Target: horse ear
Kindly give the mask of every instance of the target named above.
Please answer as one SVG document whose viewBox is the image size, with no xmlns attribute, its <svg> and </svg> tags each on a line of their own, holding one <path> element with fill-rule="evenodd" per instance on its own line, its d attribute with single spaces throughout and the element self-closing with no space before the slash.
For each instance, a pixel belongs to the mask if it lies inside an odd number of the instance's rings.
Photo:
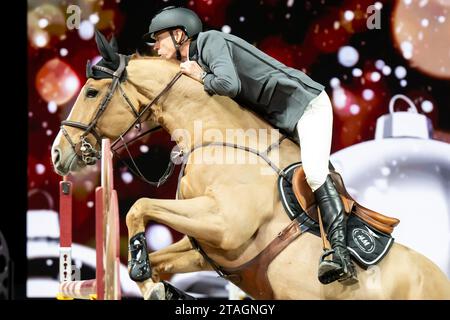
<svg viewBox="0 0 450 320">
<path fill-rule="evenodd" d="M 95 39 L 99 51 L 104 60 L 107 61 L 113 62 L 113 61 L 117 60 L 117 55 L 116 53 L 105 37 L 101 32 L 96 29 L 95 30 Z"/>
<path fill-rule="evenodd" d="M 118 53 L 118 45 L 116 37 L 113 35 L 109 43 L 111 47 L 115 53 Z"/>
<path fill-rule="evenodd" d="M 88 78 L 92 78 L 93 76 L 92 67 L 91 69 L 91 64 L 90 60 L 88 60 L 86 66 L 86 77 Z"/>
</svg>

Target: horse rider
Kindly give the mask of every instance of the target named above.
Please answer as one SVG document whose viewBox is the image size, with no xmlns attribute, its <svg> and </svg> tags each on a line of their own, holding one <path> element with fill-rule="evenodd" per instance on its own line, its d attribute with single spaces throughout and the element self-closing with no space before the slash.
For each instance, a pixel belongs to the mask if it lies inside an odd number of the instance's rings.
<svg viewBox="0 0 450 320">
<path fill-rule="evenodd" d="M 166 59 L 176 59 L 180 61 L 180 68 L 183 73 L 201 82 L 206 93 L 227 96 L 254 111 L 275 127 L 286 133 L 300 145 L 302 163 L 308 185 L 312 189 L 321 214 L 326 234 L 333 250 L 324 252 L 320 260 L 318 278 L 321 283 L 326 284 L 339 280 L 344 284 L 351 284 L 357 282 L 357 275 L 346 244 L 346 218 L 343 204 L 329 174 L 329 159 L 331 147 L 333 114 L 331 102 L 323 86 L 313 80 L 303 72 L 286 66 L 237 36 L 214 30 L 202 32 L 202 23 L 196 13 L 186 8 L 170 6 L 163 9 L 155 15 L 151 21 L 148 32 L 143 37 L 144 41 L 152 45 L 157 54 Z"/>
</svg>

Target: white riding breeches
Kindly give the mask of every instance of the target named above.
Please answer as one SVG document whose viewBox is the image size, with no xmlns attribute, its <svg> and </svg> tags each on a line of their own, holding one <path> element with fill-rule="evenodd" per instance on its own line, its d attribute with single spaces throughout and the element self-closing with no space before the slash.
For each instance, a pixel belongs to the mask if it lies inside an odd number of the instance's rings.
<svg viewBox="0 0 450 320">
<path fill-rule="evenodd" d="M 310 187 L 313 191 L 317 190 L 325 181 L 329 172 L 329 159 L 331 148 L 333 121 L 333 112 L 331 102 L 325 90 L 323 90 L 320 94 L 309 103 L 297 124 L 297 131 L 299 139 L 301 158 L 307 182 Z"/>
</svg>

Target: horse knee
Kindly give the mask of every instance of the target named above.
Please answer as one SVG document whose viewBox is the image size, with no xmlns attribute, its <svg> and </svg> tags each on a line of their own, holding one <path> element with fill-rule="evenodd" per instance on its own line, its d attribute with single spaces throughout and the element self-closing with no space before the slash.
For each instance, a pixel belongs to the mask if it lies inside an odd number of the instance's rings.
<svg viewBox="0 0 450 320">
<path fill-rule="evenodd" d="M 143 219 L 143 215 L 142 214 L 144 210 L 144 203 L 146 200 L 145 198 L 141 198 L 134 203 L 128 212 L 126 216 L 126 224 L 129 229 L 137 224 L 138 224 L 142 223 Z"/>
</svg>

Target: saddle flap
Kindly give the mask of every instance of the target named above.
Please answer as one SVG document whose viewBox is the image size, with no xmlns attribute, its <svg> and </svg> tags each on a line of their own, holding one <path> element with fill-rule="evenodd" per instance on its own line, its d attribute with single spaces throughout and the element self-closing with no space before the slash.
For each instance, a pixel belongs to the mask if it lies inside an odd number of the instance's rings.
<svg viewBox="0 0 450 320">
<path fill-rule="evenodd" d="M 292 179 L 292 187 L 295 195 L 301 207 L 307 214 L 310 218 L 317 222 L 318 222 L 318 212 L 316 204 L 314 195 L 311 189 L 307 183 L 305 174 L 302 166 L 295 169 Z"/>
<path fill-rule="evenodd" d="M 307 214 L 310 218 L 317 222 L 318 222 L 318 212 L 313 191 L 312 191 L 307 182 L 303 167 L 299 166 L 294 172 L 292 179 L 293 190 L 296 197 L 301 207 Z M 353 205 L 354 201 L 346 198 L 340 193 L 340 197 L 343 202 L 346 214 L 349 214 Z"/>
<path fill-rule="evenodd" d="M 331 171 L 330 174 L 343 203 L 345 211 L 347 215 L 354 214 L 371 226 L 378 230 L 387 234 L 391 234 L 400 221 L 398 219 L 386 216 L 364 207 L 354 200 L 349 194 L 346 189 L 340 174 L 335 171 Z M 307 182 L 303 167 L 301 166 L 295 169 L 292 179 L 292 186 L 295 196 L 301 207 L 311 219 L 318 222 L 318 210 L 315 201 L 314 194 Z"/>
</svg>

